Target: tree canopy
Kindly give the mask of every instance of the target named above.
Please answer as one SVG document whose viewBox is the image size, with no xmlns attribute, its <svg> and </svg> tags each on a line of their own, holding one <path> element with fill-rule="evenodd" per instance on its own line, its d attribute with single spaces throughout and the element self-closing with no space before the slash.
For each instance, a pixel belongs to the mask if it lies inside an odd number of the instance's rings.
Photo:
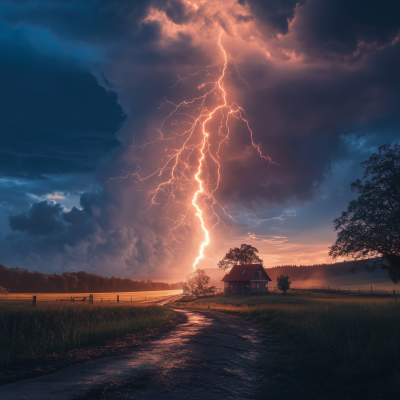
<svg viewBox="0 0 400 400">
<path fill-rule="evenodd" d="M 334 220 L 334 230 L 338 231 L 336 243 L 331 247 L 329 253 L 333 258 L 350 256 L 353 260 L 365 260 L 358 264 L 368 270 L 379 268 L 387 270 L 389 278 L 395 283 L 400 282 L 400 147 L 397 143 L 393 147 L 388 143 L 379 147 L 378 152 L 371 155 L 368 160 L 360 164 L 364 169 L 364 182 L 358 179 L 351 184 L 351 190 L 359 195 L 357 199 L 350 202 L 346 211 L 342 213 L 340 217 Z"/>
<path fill-rule="evenodd" d="M 236 247 L 229 250 L 226 254 L 221 261 L 218 262 L 218 268 L 222 270 L 226 270 L 231 268 L 235 265 L 242 264 L 263 264 L 263 260 L 260 259 L 258 255 L 258 250 L 250 245 L 245 244 L 241 244 L 240 248 Z"/>
<path fill-rule="evenodd" d="M 183 286 L 183 291 L 184 295 L 194 296 L 198 297 L 201 295 L 206 295 L 207 293 L 211 293 L 215 290 L 215 286 L 209 287 L 207 286 L 211 277 L 207 276 L 204 269 L 197 269 L 189 275 L 186 281 Z"/>
</svg>

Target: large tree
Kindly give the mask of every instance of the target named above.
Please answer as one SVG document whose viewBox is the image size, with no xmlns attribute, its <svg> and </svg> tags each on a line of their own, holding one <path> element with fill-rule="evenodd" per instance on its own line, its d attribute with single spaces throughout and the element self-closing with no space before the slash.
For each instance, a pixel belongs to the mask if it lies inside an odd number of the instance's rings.
<svg viewBox="0 0 400 400">
<path fill-rule="evenodd" d="M 388 143 L 378 148 L 379 154 L 373 153 L 369 159 L 361 164 L 364 169 L 364 182 L 358 180 L 351 184 L 351 190 L 359 195 L 357 199 L 350 202 L 346 211 L 338 218 L 334 220 L 334 228 L 338 233 L 336 242 L 330 249 L 329 253 L 333 258 L 350 256 L 355 260 L 370 260 L 356 263 L 369 271 L 378 268 L 386 270 L 391 280 L 397 284 L 400 280 L 400 147 L 397 143 L 393 147 Z"/>
<path fill-rule="evenodd" d="M 228 251 L 221 261 L 218 262 L 218 269 L 225 270 L 229 269 L 235 265 L 242 264 L 263 264 L 263 260 L 260 259 L 258 255 L 258 250 L 250 245 L 242 244 L 239 249 L 238 247 L 232 248 Z"/>
</svg>

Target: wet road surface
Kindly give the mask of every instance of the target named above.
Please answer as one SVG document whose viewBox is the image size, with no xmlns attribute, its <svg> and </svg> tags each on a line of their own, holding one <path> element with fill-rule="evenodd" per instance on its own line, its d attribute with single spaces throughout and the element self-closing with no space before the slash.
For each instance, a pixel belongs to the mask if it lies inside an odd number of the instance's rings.
<svg viewBox="0 0 400 400">
<path fill-rule="evenodd" d="M 50 375 L 6 385 L 0 387 L 0 399 L 5 400 L 57 400 L 72 399 L 76 400 L 91 399 L 160 399 L 164 400 L 201 399 L 249 399 L 253 397 L 261 380 L 257 368 L 263 345 L 257 331 L 253 326 L 238 318 L 220 314 L 183 310 L 174 310 L 185 315 L 184 322 L 154 341 L 135 348 L 123 355 L 95 360 L 82 365 L 65 369 Z"/>
</svg>

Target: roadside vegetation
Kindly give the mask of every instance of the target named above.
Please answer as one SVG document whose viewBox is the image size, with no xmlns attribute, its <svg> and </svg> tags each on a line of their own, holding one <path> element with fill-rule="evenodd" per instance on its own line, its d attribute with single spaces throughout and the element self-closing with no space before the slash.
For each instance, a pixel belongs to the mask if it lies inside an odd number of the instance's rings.
<svg viewBox="0 0 400 400">
<path fill-rule="evenodd" d="M 5 369 L 16 364 L 21 365 L 26 364 L 39 357 L 54 353 L 59 354 L 77 348 L 96 343 L 100 341 L 117 337 L 127 333 L 133 333 L 167 321 L 173 316 L 173 311 L 167 308 L 154 305 L 143 306 L 124 304 L 117 305 L 104 303 L 100 305 L 76 304 L 78 303 L 51 304 L 39 303 L 37 307 L 24 303 L 16 304 L 0 303 L 0 369 Z"/>
<path fill-rule="evenodd" d="M 400 392 L 400 302 L 392 298 L 380 298 L 310 293 L 285 296 L 274 294 L 246 296 L 225 296 L 209 299 L 203 298 L 188 302 L 175 302 L 178 307 L 220 312 L 232 314 L 242 317 L 258 325 L 266 336 L 267 344 L 262 368 L 266 379 L 260 395 L 261 399 L 372 399 L 399 398 Z"/>
</svg>

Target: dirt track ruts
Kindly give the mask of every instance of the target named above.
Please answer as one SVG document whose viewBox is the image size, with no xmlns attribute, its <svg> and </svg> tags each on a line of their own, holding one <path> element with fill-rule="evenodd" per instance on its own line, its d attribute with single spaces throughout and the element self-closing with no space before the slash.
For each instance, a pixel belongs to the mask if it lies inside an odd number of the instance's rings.
<svg viewBox="0 0 400 400">
<path fill-rule="evenodd" d="M 185 310 L 174 310 L 178 313 L 182 313 L 188 318 L 180 318 L 182 322 L 155 340 L 136 347 L 121 355 L 94 360 L 79 366 L 72 367 L 41 377 L 6 385 L 0 387 L 0 398 L 7 400 L 25 400 L 97 399 L 207 399 L 248 399 L 254 397 L 261 379 L 257 366 L 261 356 L 266 354 L 262 348 L 263 343 L 255 327 L 239 318 L 220 314 Z"/>
</svg>

